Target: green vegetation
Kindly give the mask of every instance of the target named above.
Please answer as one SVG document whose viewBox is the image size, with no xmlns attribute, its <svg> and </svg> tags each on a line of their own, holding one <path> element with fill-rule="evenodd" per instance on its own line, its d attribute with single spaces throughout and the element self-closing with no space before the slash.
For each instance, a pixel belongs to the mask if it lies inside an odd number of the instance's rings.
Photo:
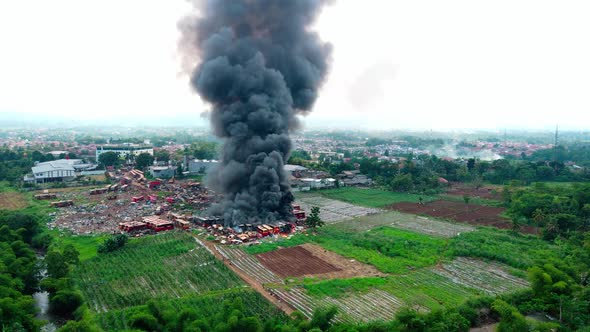
<svg viewBox="0 0 590 332">
<path fill-rule="evenodd" d="M 79 259 L 82 261 L 89 259 L 97 255 L 97 249 L 100 244 L 109 237 L 106 235 L 74 235 L 61 233 L 57 230 L 51 230 L 50 233 L 53 239 L 52 246 L 60 250 L 71 244 L 80 254 Z"/>
<path fill-rule="evenodd" d="M 353 258 L 359 261 L 370 264 L 385 273 L 406 273 L 413 269 L 433 265 L 438 261 L 444 250 L 446 240 L 403 230 L 396 229 L 389 227 L 379 227 L 366 232 L 350 234 L 335 227 L 326 227 L 320 232 L 321 236 L 314 238 L 314 242 L 329 250 L 333 251 L 343 256 Z"/>
<path fill-rule="evenodd" d="M 590 231 L 590 184 L 574 184 L 570 186 L 550 186 L 540 183 L 531 187 L 512 191 L 506 198 L 507 203 L 509 207 L 508 212 L 514 219 L 523 220 L 528 224 L 536 225 L 543 228 L 543 237 L 548 240 L 553 240 L 560 237 L 568 238 L 581 232 L 586 232 Z"/>
<path fill-rule="evenodd" d="M 16 212 L 0 210 L 0 321 L 2 330 L 13 331 L 25 330 L 30 331 L 35 331 L 39 329 L 40 324 L 35 318 L 35 310 L 34 301 L 31 295 L 35 290 L 38 284 L 37 276 L 38 270 L 37 259 L 33 247 L 34 238 L 41 232 L 40 219 L 33 215 Z"/>
<path fill-rule="evenodd" d="M 314 192 L 328 198 L 339 200 L 363 206 L 378 208 L 382 208 L 398 202 L 413 202 L 418 203 L 421 196 L 424 202 L 431 201 L 435 199 L 434 197 L 430 196 L 387 191 L 378 189 L 368 188 L 347 187 L 343 188 L 316 191 Z"/>
<path fill-rule="evenodd" d="M 309 242 L 311 242 L 312 235 L 304 234 L 297 234 L 289 238 L 277 240 L 278 241 L 265 241 L 258 245 L 245 246 L 244 249 L 247 253 L 255 255 L 256 254 L 267 252 L 282 248 L 292 247 Z"/>
<path fill-rule="evenodd" d="M 75 279 L 89 304 L 96 311 L 101 311 L 142 304 L 153 298 L 169 298 L 242 286 L 241 280 L 222 263 L 214 258 L 205 248 L 198 245 L 190 234 L 183 232 L 166 232 L 166 233 L 133 240 L 120 250 L 100 255 L 81 262 L 75 273 Z"/>
<path fill-rule="evenodd" d="M 330 296 L 331 297 L 338 297 L 345 296 L 353 292 L 364 292 L 372 288 L 386 284 L 385 278 L 373 277 L 368 277 L 366 278 L 334 279 L 317 282 L 314 280 L 308 280 L 312 282 L 304 283 L 304 288 L 306 289 L 307 293 L 313 296 L 322 297 Z"/>
<path fill-rule="evenodd" d="M 315 232 L 316 228 L 324 227 L 325 223 L 320 217 L 320 208 L 315 206 L 311 208 L 311 212 L 307 217 L 305 221 L 305 223 L 306 227 L 311 229 Z"/>
<path fill-rule="evenodd" d="M 403 275 L 392 276 L 387 278 L 387 283 L 381 288 L 401 299 L 410 306 L 414 306 L 433 310 L 445 307 L 452 307 L 460 304 L 469 298 L 473 298 L 481 295 L 476 290 L 468 288 L 452 281 L 447 278 L 434 273 L 426 269 L 422 269 L 415 272 Z"/>
<path fill-rule="evenodd" d="M 193 318 L 199 317 L 209 326 L 214 326 L 218 323 L 217 319 L 220 318 L 220 313 L 227 309 L 229 304 L 237 302 L 243 303 L 240 311 L 245 317 L 256 316 L 265 321 L 276 321 L 277 323 L 289 321 L 287 316 L 282 312 L 256 292 L 250 289 L 241 289 L 239 290 L 233 290 L 209 293 L 204 295 L 190 295 L 180 298 L 172 298 L 164 300 L 152 301 L 147 305 L 142 305 L 113 310 L 103 313 L 97 315 L 96 320 L 101 327 L 106 331 L 112 331 L 130 329 L 133 323 L 137 321 L 137 317 L 141 314 L 153 315 L 152 313 L 155 308 L 156 316 L 163 317 L 156 313 L 166 313 L 166 317 L 174 316 L 178 315 L 184 317 L 189 316 Z M 166 322 L 158 323 L 166 326 Z"/>
<path fill-rule="evenodd" d="M 118 234 L 106 239 L 102 244 L 100 244 L 97 250 L 98 253 L 107 253 L 115 251 L 121 249 L 128 241 L 128 236 L 125 234 Z"/>
<path fill-rule="evenodd" d="M 519 269 L 526 269 L 533 266 L 536 262 L 559 257 L 562 252 L 561 248 L 550 244 L 536 237 L 517 233 L 489 228 L 480 228 L 478 231 L 465 233 L 450 240 L 447 254 L 450 256 L 469 256 L 498 261 Z"/>
</svg>

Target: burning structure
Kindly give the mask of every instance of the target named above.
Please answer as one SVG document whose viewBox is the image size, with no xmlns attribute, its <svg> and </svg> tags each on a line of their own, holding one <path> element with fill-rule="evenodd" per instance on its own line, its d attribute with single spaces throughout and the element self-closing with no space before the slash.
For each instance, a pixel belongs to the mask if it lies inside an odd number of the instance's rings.
<svg viewBox="0 0 590 332">
<path fill-rule="evenodd" d="M 224 140 L 224 144 L 219 165 L 209 173 L 209 184 L 214 190 L 224 194 L 224 200 L 210 209 L 211 214 L 222 216 L 225 226 L 234 226 L 251 221 L 269 223 L 293 219 L 292 204 L 293 198 L 283 166 L 291 151 L 290 131 L 298 127 L 298 120 L 296 116 L 310 111 L 317 97 L 317 93 L 326 75 L 332 47 L 324 42 L 310 28 L 325 0 L 300 0 L 280 1 L 258 0 L 214 0 L 197 2 L 199 17 L 189 17 L 181 23 L 184 38 L 182 48 L 189 51 L 188 57 L 197 56 L 200 62 L 191 72 L 191 84 L 204 100 L 212 104 L 211 121 L 215 134 Z"/>
</svg>

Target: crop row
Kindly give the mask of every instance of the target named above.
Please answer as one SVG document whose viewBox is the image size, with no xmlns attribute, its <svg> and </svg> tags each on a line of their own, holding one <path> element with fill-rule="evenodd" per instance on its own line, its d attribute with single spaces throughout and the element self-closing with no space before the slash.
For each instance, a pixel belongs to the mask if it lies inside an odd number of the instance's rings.
<svg viewBox="0 0 590 332">
<path fill-rule="evenodd" d="M 253 278 L 258 282 L 262 284 L 269 283 L 279 283 L 283 281 L 275 274 L 262 265 L 255 257 L 246 253 L 240 248 L 234 248 L 226 246 L 215 246 L 216 249 L 223 257 L 231 262 L 235 266 Z"/>
<path fill-rule="evenodd" d="M 197 244 L 190 235 L 180 232 L 171 232 L 139 240 L 115 252 L 98 256 L 81 263 L 75 272 L 76 280 L 86 299 L 92 308 L 97 311 L 105 311 L 110 309 L 136 305 L 144 303 L 151 298 L 163 297 L 168 298 L 176 298 L 192 294 L 198 294 L 221 289 L 236 287 L 242 285 L 242 281 L 221 262 L 217 260 L 203 247 Z"/>
<path fill-rule="evenodd" d="M 482 291 L 485 294 L 494 296 L 503 293 L 509 292 L 528 287 L 529 283 L 525 280 L 521 279 L 509 274 L 506 267 L 499 263 L 485 262 L 475 259 L 463 257 L 459 257 L 451 262 L 443 264 L 442 268 L 432 268 L 433 272 L 447 277 L 459 284 Z"/>
<path fill-rule="evenodd" d="M 273 294 L 282 300 L 286 302 L 301 312 L 310 319 L 315 309 L 320 307 L 337 306 L 339 311 L 335 321 L 345 321 L 352 322 L 380 320 L 390 320 L 394 317 L 395 313 L 403 304 L 400 300 L 384 291 L 375 289 L 362 294 L 354 294 L 344 297 L 334 298 L 330 297 L 318 298 L 310 296 L 300 287 L 294 287 L 288 290 L 278 288 L 272 289 Z"/>
</svg>

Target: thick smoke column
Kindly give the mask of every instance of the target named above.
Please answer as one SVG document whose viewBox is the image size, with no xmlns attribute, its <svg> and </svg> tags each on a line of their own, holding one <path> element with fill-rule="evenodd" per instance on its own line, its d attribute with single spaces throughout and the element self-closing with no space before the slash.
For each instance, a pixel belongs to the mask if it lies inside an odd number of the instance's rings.
<svg viewBox="0 0 590 332">
<path fill-rule="evenodd" d="M 197 4 L 201 17 L 183 22 L 184 42 L 183 48 L 197 50 L 200 63 L 191 73 L 191 85 L 204 99 L 214 105 L 210 115 L 215 134 L 225 140 L 219 166 L 209 177 L 210 185 L 225 195 L 224 201 L 211 209 L 214 214 L 222 215 L 226 225 L 231 226 L 250 221 L 273 222 L 292 218 L 291 203 L 293 199 L 283 167 L 291 151 L 290 131 L 298 127 L 296 114 L 310 111 L 317 97 L 318 90 L 326 75 L 331 52 L 331 46 L 321 41 L 315 32 L 309 30 L 325 0 L 207 0 Z"/>
</svg>

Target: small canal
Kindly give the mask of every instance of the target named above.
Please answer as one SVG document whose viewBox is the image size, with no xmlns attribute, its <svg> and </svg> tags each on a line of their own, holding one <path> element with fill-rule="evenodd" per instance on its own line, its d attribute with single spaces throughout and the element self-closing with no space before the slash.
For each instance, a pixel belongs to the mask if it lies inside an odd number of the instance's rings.
<svg viewBox="0 0 590 332">
<path fill-rule="evenodd" d="M 49 293 L 40 289 L 32 295 L 35 301 L 35 305 L 37 309 L 37 314 L 36 318 L 48 322 L 41 329 L 41 331 L 46 332 L 53 332 L 57 330 L 63 323 L 63 321 L 57 317 L 53 316 L 49 313 Z M 43 263 L 43 267 L 40 272 L 41 280 L 45 279 L 48 275 Z M 38 260 L 43 261 L 45 257 L 43 253 L 38 252 L 37 255 Z"/>
</svg>

